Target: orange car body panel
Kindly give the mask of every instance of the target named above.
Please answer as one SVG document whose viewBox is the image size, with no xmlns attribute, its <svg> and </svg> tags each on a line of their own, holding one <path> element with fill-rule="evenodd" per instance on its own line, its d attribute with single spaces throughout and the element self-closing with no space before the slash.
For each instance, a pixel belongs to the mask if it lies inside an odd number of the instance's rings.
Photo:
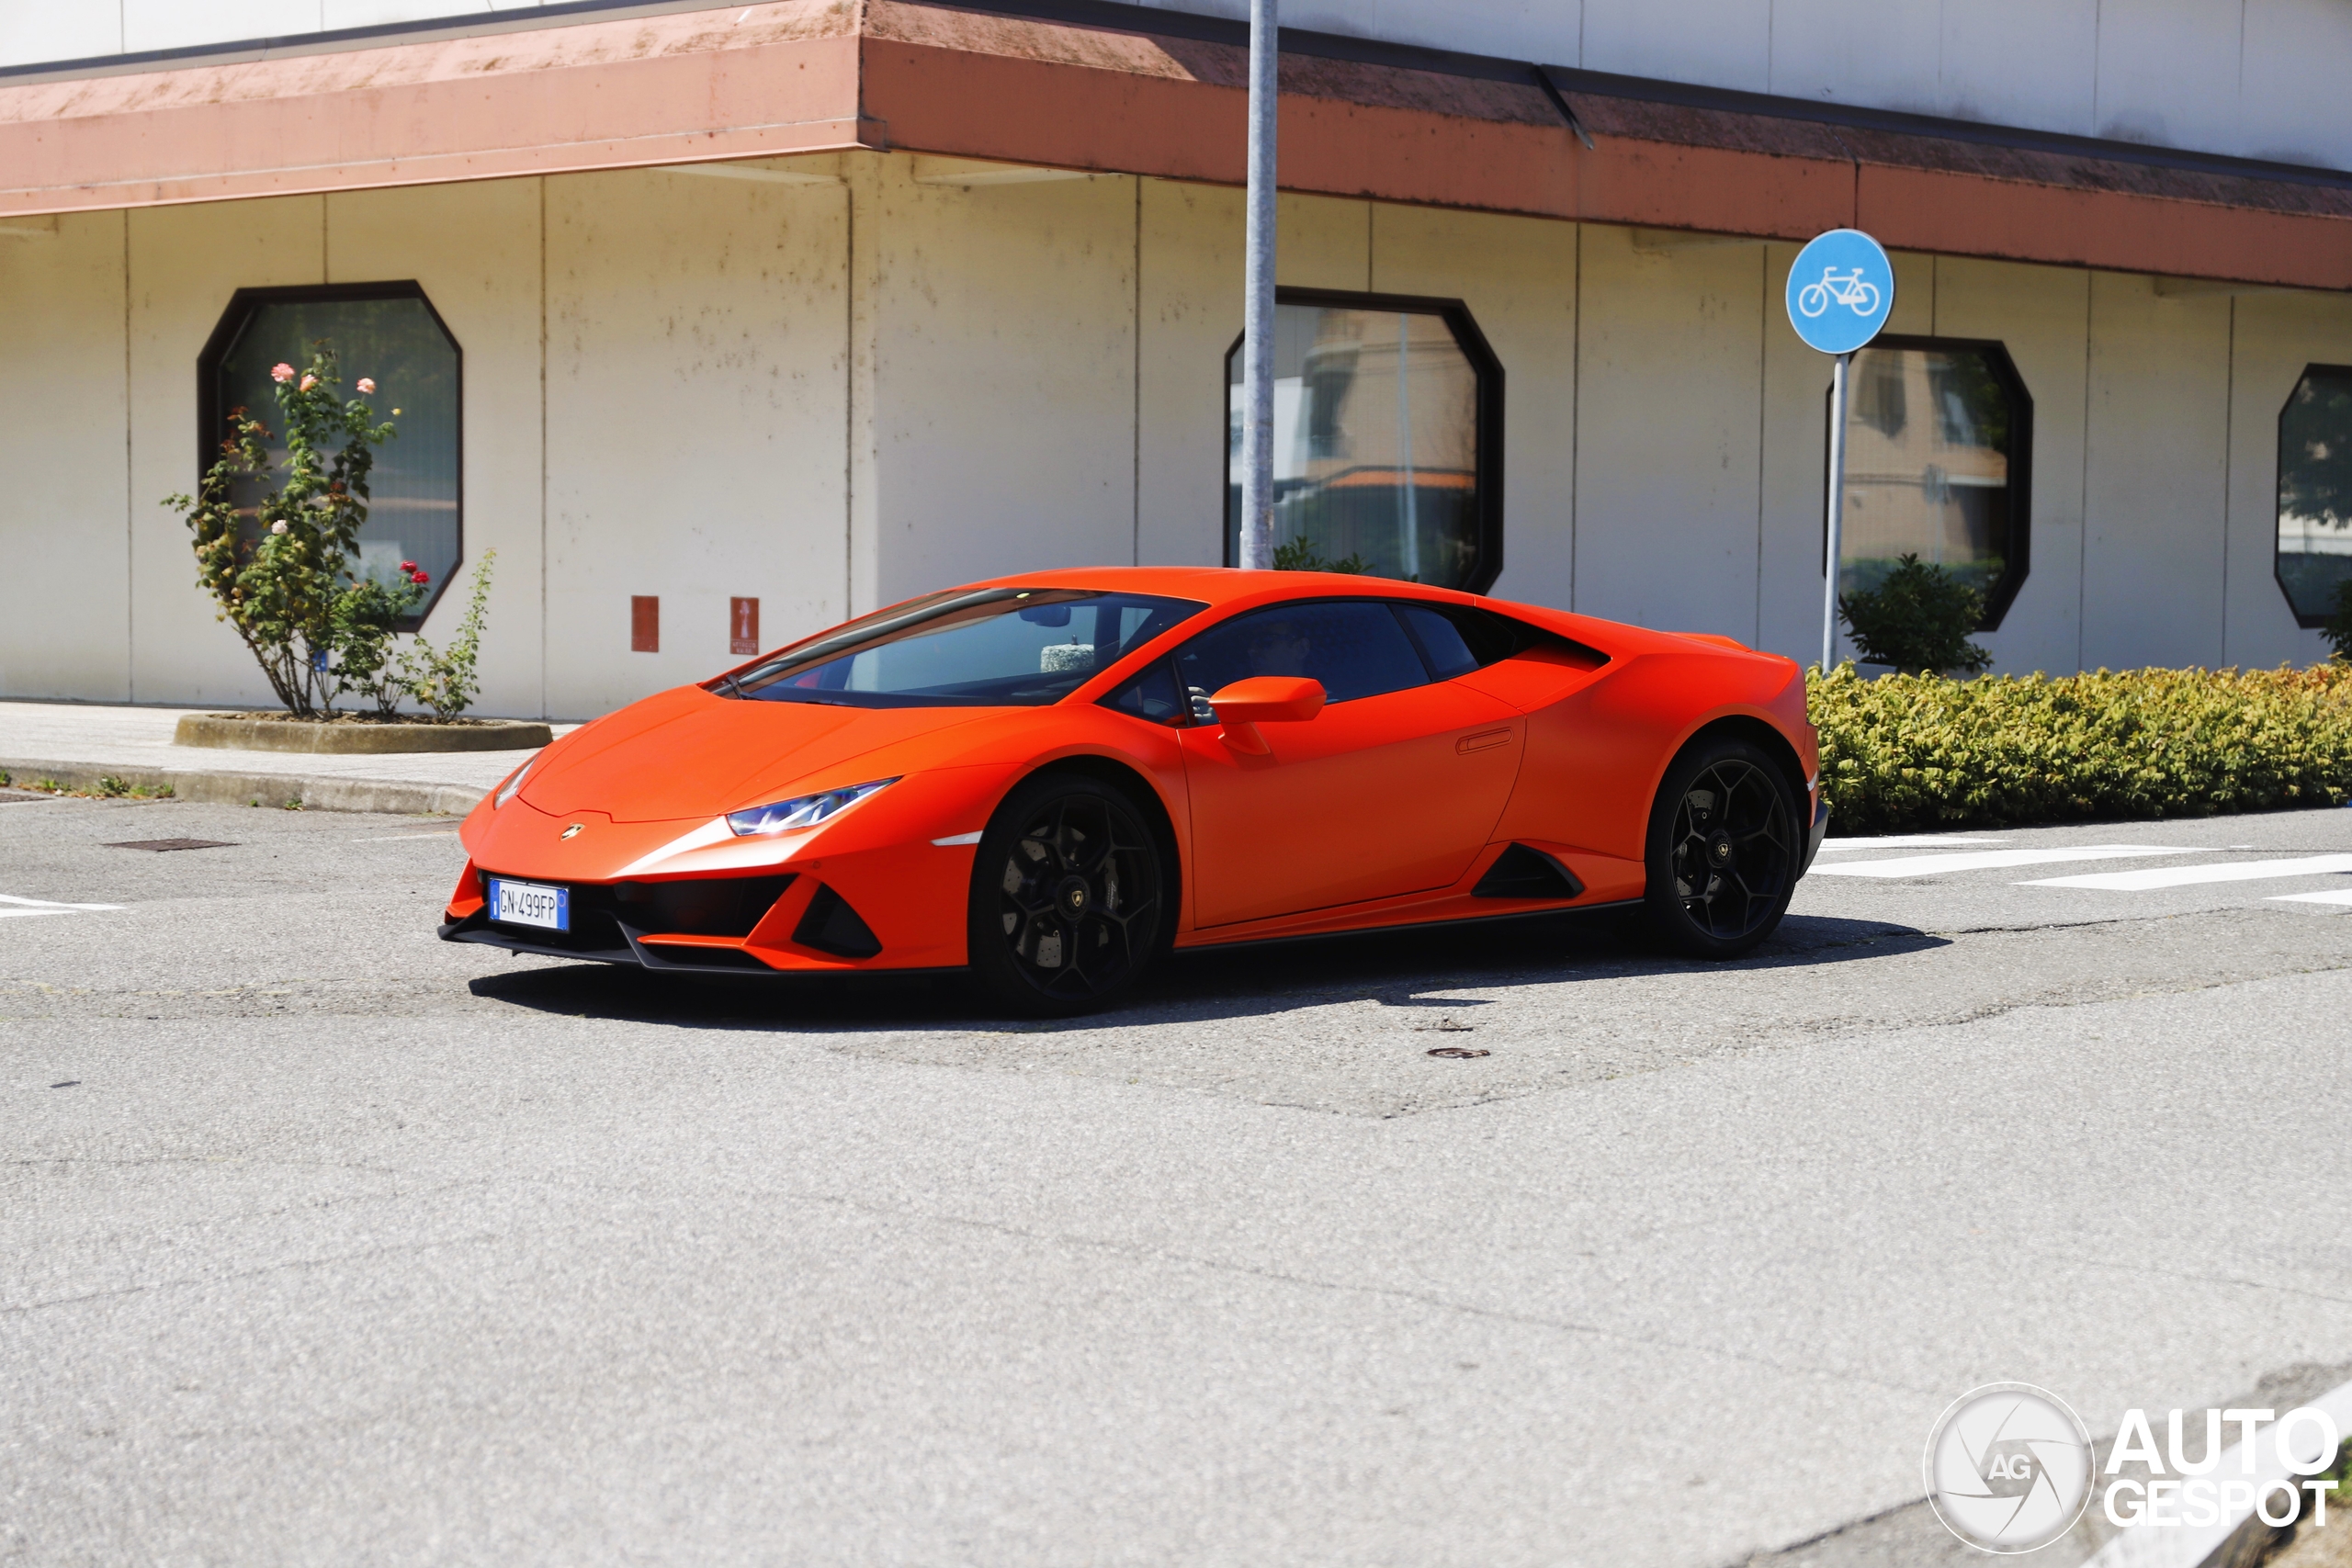
<svg viewBox="0 0 2352 1568">
<path fill-rule="evenodd" d="M 950 967 L 963 964 L 975 839 L 1011 788 L 1035 771 L 1059 763 L 1123 770 L 1148 788 L 1164 814 L 1181 894 L 1175 943 L 1189 947 L 1617 902 L 1640 897 L 1649 809 L 1670 759 L 1699 729 L 1728 718 L 1754 722 L 1784 739 L 1810 790 L 1818 761 L 1799 667 L 1723 638 L 1687 637 L 1403 582 L 1316 574 L 1127 567 L 1027 574 L 971 586 L 1102 589 L 1201 601 L 1206 609 L 1094 675 L 1063 701 L 1035 707 L 860 708 L 730 699 L 701 685 L 662 692 L 574 731 L 543 750 L 503 807 L 486 797 L 461 827 L 469 860 L 445 916 L 451 926 L 481 922 L 487 875 L 609 891 L 709 878 L 791 877 L 746 936 L 640 931 L 640 951 L 691 965 L 717 951 L 741 966 L 809 972 Z M 1329 705 L 1309 720 L 1250 724 L 1264 750 L 1223 736 L 1219 724 L 1156 725 L 1100 704 L 1147 665 L 1228 617 L 1271 604 L 1326 596 L 1474 604 L 1567 639 L 1446 681 Z M 1514 841 L 1545 852 L 1577 876 L 1585 891 L 1566 902 L 1473 897 L 1478 876 Z M 771 837 L 735 837 L 727 812 L 881 779 L 897 781 L 814 828 Z M 880 951 L 858 958 L 804 943 L 797 935 L 820 887 L 831 887 L 869 928 Z"/>
</svg>

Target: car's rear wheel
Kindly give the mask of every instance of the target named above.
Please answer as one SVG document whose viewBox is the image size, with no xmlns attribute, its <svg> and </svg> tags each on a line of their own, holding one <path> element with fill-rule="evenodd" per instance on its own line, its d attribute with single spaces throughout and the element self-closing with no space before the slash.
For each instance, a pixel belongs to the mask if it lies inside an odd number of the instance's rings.
<svg viewBox="0 0 2352 1568">
<path fill-rule="evenodd" d="M 1046 774 L 1023 783 L 1003 801 L 979 840 L 974 866 L 968 932 L 970 969 L 998 1001 L 1022 1012 L 1052 1015 L 1074 1014 L 1103 1006 L 1135 983 L 1160 950 L 1170 917 L 1159 847 L 1137 807 L 1116 787 L 1082 774 Z"/>
<path fill-rule="evenodd" d="M 1726 737 L 1693 743 L 1671 765 L 1653 807 L 1646 849 L 1646 913 L 1651 930 L 1671 946 L 1696 956 L 1722 960 L 1747 953 L 1772 934 L 1784 914 L 1797 877 L 1803 852 L 1789 782 L 1774 760 L 1752 743 Z"/>
</svg>

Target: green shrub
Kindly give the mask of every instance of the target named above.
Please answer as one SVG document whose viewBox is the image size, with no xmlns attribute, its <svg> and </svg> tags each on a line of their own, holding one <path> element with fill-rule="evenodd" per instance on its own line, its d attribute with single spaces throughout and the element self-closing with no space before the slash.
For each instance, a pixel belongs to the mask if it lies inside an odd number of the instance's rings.
<svg viewBox="0 0 2352 1568">
<path fill-rule="evenodd" d="M 1953 681 L 1928 674 L 1864 679 L 1848 663 L 1826 677 L 1811 671 L 1810 712 L 1821 738 L 1821 776 L 1838 831 L 1850 833 L 2112 818 L 2187 816 L 2343 803 L 2352 790 L 2352 664 L 2333 661 L 2307 671 L 2153 670 Z"/>
<path fill-rule="evenodd" d="M 1992 662 L 1989 654 L 1967 636 L 1981 623 L 1984 607 L 1982 594 L 1939 565 L 1923 564 L 1916 553 L 1905 553 L 1876 589 L 1840 595 L 1840 612 L 1856 644 L 1869 661 L 1892 665 L 1905 673 L 1981 671 Z"/>
<path fill-rule="evenodd" d="M 401 655 L 400 668 L 406 691 L 444 722 L 454 717 L 470 704 L 479 692 L 477 665 L 481 636 L 484 628 L 487 598 L 496 550 L 488 550 L 475 570 L 468 610 L 459 626 L 458 635 L 446 651 L 435 650 L 421 633 L 413 638 L 411 649 Z"/>
<path fill-rule="evenodd" d="M 2334 649 L 2335 658 L 2352 661 L 2352 578 L 2337 584 L 2335 594 L 2333 615 L 2320 628 Z"/>
<path fill-rule="evenodd" d="M 1279 570 L 1318 571 L 1350 574 L 1369 574 L 1373 569 L 1358 553 L 1336 560 L 1325 559 L 1311 541 L 1302 538 L 1276 545 L 1272 569 Z"/>
</svg>

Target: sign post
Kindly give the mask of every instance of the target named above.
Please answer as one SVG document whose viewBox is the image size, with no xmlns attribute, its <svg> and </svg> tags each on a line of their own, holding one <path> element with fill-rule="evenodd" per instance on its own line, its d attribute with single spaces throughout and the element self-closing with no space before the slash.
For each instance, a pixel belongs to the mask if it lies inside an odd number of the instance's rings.
<svg viewBox="0 0 2352 1568">
<path fill-rule="evenodd" d="M 1875 240 L 1858 230 L 1839 229 L 1818 235 L 1800 252 L 1786 283 L 1786 304 L 1792 325 L 1807 346 L 1834 356 L 1830 416 L 1822 667 L 1825 675 L 1833 666 L 1841 561 L 1849 366 L 1852 355 L 1877 336 L 1891 313 L 1896 286 L 1890 259 Z"/>
<path fill-rule="evenodd" d="M 1276 0 L 1251 0 L 1249 72 L 1245 256 L 1243 476 L 1237 564 L 1244 569 L 1267 570 L 1273 564 L 1273 412 L 1276 218 L 1276 143 L 1279 42 Z"/>
</svg>

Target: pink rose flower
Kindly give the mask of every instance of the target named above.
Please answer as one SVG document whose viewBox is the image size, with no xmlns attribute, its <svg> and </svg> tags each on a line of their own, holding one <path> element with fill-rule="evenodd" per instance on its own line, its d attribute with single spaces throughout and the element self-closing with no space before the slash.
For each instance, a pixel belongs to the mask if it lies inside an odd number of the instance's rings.
<svg viewBox="0 0 2352 1568">
<path fill-rule="evenodd" d="M 356 389 L 362 394 L 373 394 L 377 389 L 377 386 L 372 378 L 362 377 L 356 384 Z"/>
<path fill-rule="evenodd" d="M 280 362 L 272 367 L 271 374 L 272 379 L 281 385 L 294 380 L 295 373 L 290 364 Z"/>
<path fill-rule="evenodd" d="M 306 374 L 301 377 L 298 390 L 306 392 L 313 389 L 317 383 L 316 378 L 311 374 Z"/>
<path fill-rule="evenodd" d="M 270 532 L 274 535 L 282 536 L 288 532 L 288 523 L 281 519 L 272 522 Z"/>
</svg>

